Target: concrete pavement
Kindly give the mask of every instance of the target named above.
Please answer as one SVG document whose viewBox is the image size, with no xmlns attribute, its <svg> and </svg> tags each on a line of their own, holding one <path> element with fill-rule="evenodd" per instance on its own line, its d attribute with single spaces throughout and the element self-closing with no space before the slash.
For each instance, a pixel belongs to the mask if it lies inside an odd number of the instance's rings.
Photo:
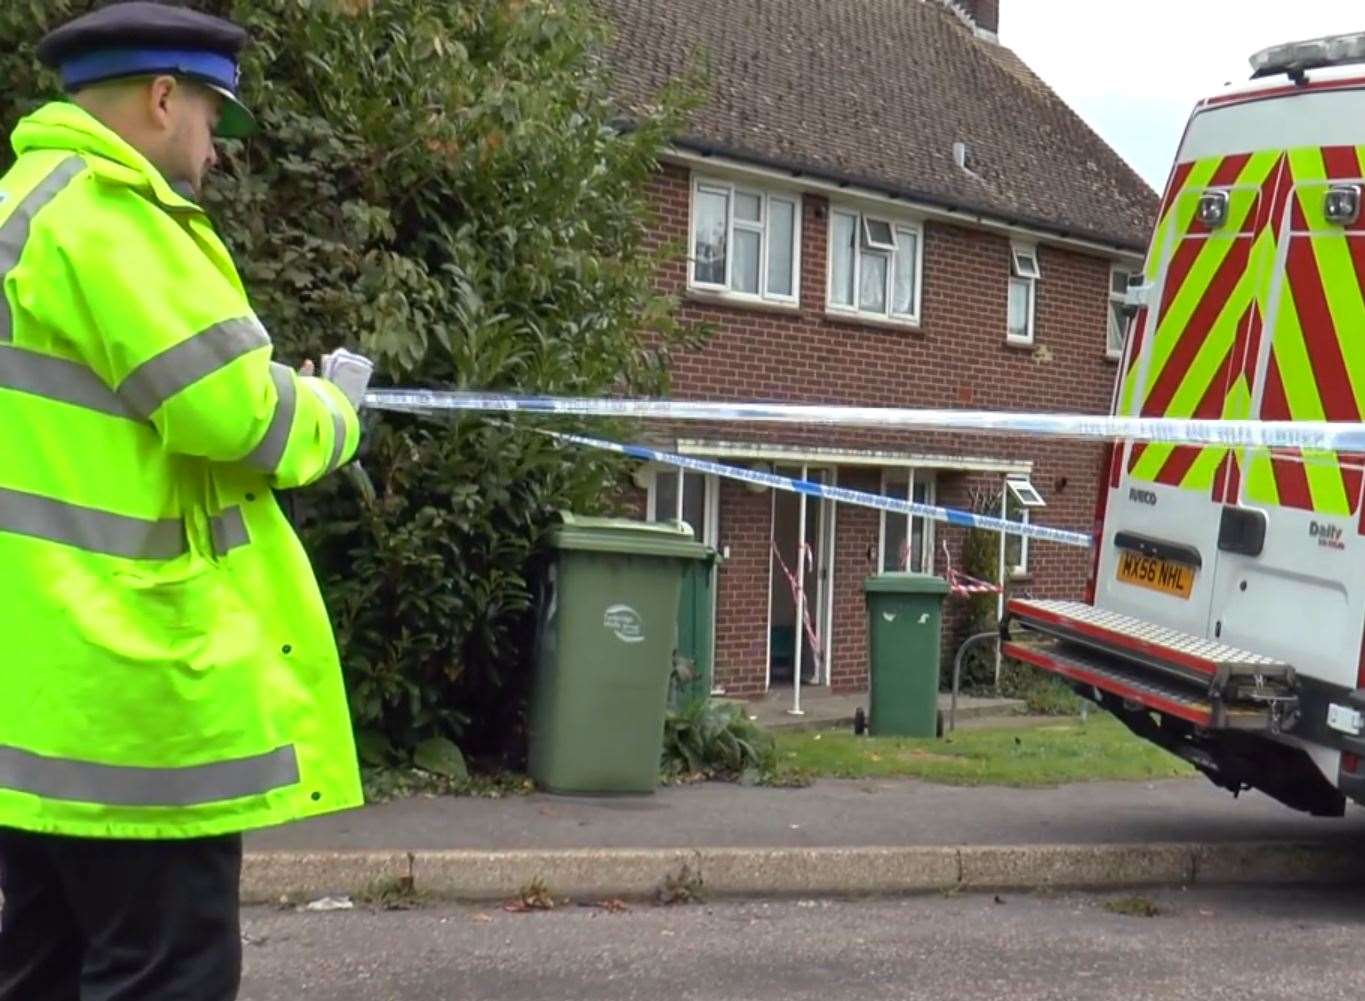
<svg viewBox="0 0 1365 1001">
<path fill-rule="evenodd" d="M 646 896 L 685 865 L 700 873 L 712 895 L 834 894 L 1044 886 L 1087 887 L 1300 882 L 1360 882 L 1365 874 L 1358 861 L 1365 846 L 1365 811 L 1354 808 L 1341 820 L 1306 818 L 1254 792 L 1235 800 L 1201 779 L 1140 783 L 1094 783 L 1035 790 L 949 787 L 905 780 L 821 781 L 806 789 L 759 789 L 713 784 L 666 788 L 649 797 L 597 799 L 537 795 L 499 799 L 426 798 L 390 803 L 249 836 L 243 895 L 249 901 L 354 892 L 375 881 L 412 880 L 419 892 L 456 899 L 510 898 L 536 878 L 559 894 L 575 896 Z"/>
</svg>

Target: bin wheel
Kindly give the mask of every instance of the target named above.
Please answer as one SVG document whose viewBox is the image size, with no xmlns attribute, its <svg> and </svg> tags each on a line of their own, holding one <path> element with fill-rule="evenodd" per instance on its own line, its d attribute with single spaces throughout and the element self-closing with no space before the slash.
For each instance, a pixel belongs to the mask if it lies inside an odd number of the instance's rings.
<svg viewBox="0 0 1365 1001">
<path fill-rule="evenodd" d="M 867 716 L 863 708 L 860 707 L 855 710 L 854 721 L 854 731 L 855 735 L 860 736 L 865 735 L 867 731 Z"/>
</svg>

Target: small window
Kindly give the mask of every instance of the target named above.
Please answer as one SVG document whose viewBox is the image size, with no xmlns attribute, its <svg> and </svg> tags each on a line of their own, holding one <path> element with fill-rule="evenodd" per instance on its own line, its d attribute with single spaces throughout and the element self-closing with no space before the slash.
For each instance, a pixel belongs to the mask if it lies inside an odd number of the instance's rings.
<svg viewBox="0 0 1365 1001">
<path fill-rule="evenodd" d="M 648 520 L 655 522 L 680 520 L 692 527 L 695 540 L 714 544 L 717 525 L 714 511 L 718 500 L 717 478 L 713 476 L 670 468 L 654 470 L 650 479 L 647 497 Z"/>
<path fill-rule="evenodd" d="M 1013 259 L 1013 272 L 1015 277 L 1038 280 L 1041 276 L 1035 248 L 1016 245 L 1012 249 Z"/>
<path fill-rule="evenodd" d="M 1007 533 L 1005 543 L 1005 560 L 1007 570 L 1010 576 L 1023 576 L 1028 574 L 1029 548 L 1028 537 Z M 1030 510 L 1018 504 L 1012 493 L 1006 500 L 1006 520 L 1027 525 L 1030 521 Z"/>
<path fill-rule="evenodd" d="M 1007 341 L 1014 344 L 1029 345 L 1034 342 L 1034 321 L 1036 309 L 1036 284 L 1040 277 L 1040 270 L 1036 249 L 1030 246 L 1014 244 L 1011 248 L 1011 274 L 1008 291 Z"/>
<path fill-rule="evenodd" d="M 737 297 L 795 303 L 797 299 L 796 281 L 799 270 L 799 248 L 798 203 L 796 197 L 735 186 L 724 182 L 697 181 L 693 191 L 691 286 L 707 291 L 731 294 Z"/>
<path fill-rule="evenodd" d="M 921 279 L 922 232 L 918 225 L 869 217 L 852 210 L 834 208 L 830 218 L 829 291 L 828 306 L 830 311 L 867 315 L 912 323 L 918 323 Z"/>
<path fill-rule="evenodd" d="M 863 222 L 864 249 L 891 252 L 896 251 L 892 223 L 864 216 Z"/>
<path fill-rule="evenodd" d="M 1012 474 L 1005 478 L 1005 518 L 1010 521 L 1029 524 L 1032 510 L 1046 507 L 1046 502 L 1026 475 Z M 1011 575 L 1018 576 L 1028 574 L 1028 538 L 1021 536 L 1007 534 L 1005 544 L 1006 565 Z"/>
<path fill-rule="evenodd" d="M 891 512 L 882 512 L 881 525 L 881 557 L 880 564 L 882 572 L 899 572 L 932 573 L 934 569 L 934 523 L 929 519 L 898 514 Z M 900 499 L 910 499 L 918 503 L 931 505 L 935 503 L 935 479 L 932 471 L 922 470 L 888 469 L 883 472 L 882 494 Z"/>
<path fill-rule="evenodd" d="M 1114 267 L 1111 271 L 1106 349 L 1108 356 L 1112 358 L 1119 358 L 1122 353 L 1128 326 L 1129 310 L 1127 303 L 1128 290 L 1131 280 L 1135 277 L 1134 273 L 1125 269 Z"/>
<path fill-rule="evenodd" d="M 1044 499 L 1027 477 L 1015 475 L 1006 477 L 1006 487 L 1020 505 L 1026 508 L 1041 508 L 1046 506 Z"/>
</svg>

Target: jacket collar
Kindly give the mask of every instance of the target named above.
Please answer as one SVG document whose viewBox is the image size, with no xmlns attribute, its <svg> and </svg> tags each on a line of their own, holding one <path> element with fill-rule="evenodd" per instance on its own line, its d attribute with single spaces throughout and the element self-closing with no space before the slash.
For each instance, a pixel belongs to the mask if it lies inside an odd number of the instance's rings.
<svg viewBox="0 0 1365 1001">
<path fill-rule="evenodd" d="M 64 101 L 55 101 L 45 105 L 20 121 L 13 131 L 11 143 L 17 155 L 44 150 L 67 151 L 85 156 L 93 169 L 104 179 L 136 188 L 170 210 L 202 212 L 201 208 L 175 191 L 157 168 L 119 135 L 76 104 Z"/>
</svg>

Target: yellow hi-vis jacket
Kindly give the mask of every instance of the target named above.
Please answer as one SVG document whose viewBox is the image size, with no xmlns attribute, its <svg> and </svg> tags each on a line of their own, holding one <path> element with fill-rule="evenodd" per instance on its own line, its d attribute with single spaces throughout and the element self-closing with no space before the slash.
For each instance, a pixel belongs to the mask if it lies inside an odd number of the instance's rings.
<svg viewBox="0 0 1365 1001">
<path fill-rule="evenodd" d="M 334 638 L 310 563 L 271 491 L 313 482 L 351 459 L 360 438 L 356 413 L 336 387 L 272 362 L 272 343 L 251 308 L 228 252 L 200 208 L 176 194 L 148 160 L 74 104 L 52 103 L 20 122 L 11 138 L 19 159 L 0 181 L 0 687 L 0 826 L 88 837 L 184 838 L 247 830 L 361 803 L 355 751 Z"/>
</svg>

